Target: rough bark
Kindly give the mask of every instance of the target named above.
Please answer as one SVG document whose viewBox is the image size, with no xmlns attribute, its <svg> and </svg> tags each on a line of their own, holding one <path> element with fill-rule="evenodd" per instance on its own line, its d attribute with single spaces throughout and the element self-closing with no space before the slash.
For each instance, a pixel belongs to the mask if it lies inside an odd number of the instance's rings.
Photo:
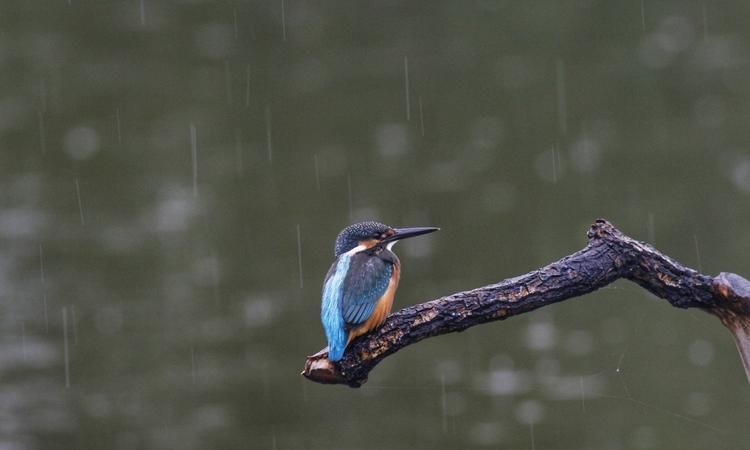
<svg viewBox="0 0 750 450">
<path fill-rule="evenodd" d="M 588 243 L 585 248 L 546 266 L 526 274 L 472 290 L 461 292 L 405 308 L 391 315 L 381 328 L 352 342 L 341 361 L 334 363 L 328 360 L 325 349 L 307 358 L 302 374 L 311 381 L 359 387 L 367 381 L 368 374 L 380 361 L 404 347 L 430 337 L 464 330 L 475 325 L 504 319 L 594 291 L 622 278 L 632 281 L 678 308 L 698 308 L 717 316 L 734 336 L 749 382 L 750 378 L 750 281 L 734 273 L 722 273 L 714 277 L 699 273 L 678 263 L 649 245 L 626 236 L 606 220 L 597 219 L 588 232 Z"/>
</svg>

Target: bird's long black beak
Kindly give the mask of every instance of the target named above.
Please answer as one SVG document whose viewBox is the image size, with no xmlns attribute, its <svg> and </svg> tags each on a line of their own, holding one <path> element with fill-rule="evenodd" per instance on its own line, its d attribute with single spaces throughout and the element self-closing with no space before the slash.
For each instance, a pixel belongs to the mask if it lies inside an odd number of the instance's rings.
<svg viewBox="0 0 750 450">
<path fill-rule="evenodd" d="M 410 228 L 394 228 L 395 234 L 392 235 L 384 239 L 382 242 L 386 243 L 417 236 L 422 235 L 440 230 L 440 228 L 434 227 L 414 227 Z"/>
</svg>

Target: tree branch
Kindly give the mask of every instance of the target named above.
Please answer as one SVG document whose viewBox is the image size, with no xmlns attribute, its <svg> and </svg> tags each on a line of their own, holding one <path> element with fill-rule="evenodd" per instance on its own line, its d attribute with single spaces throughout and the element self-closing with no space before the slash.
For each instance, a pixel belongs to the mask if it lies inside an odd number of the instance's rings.
<svg viewBox="0 0 750 450">
<path fill-rule="evenodd" d="M 356 388 L 366 382 L 369 372 L 386 357 L 409 345 L 430 337 L 464 330 L 475 325 L 504 319 L 594 291 L 622 278 L 632 281 L 678 308 L 698 308 L 717 316 L 734 336 L 749 382 L 750 378 L 750 281 L 734 273 L 722 273 L 715 277 L 701 274 L 676 262 L 649 245 L 626 236 L 606 220 L 597 219 L 588 232 L 588 245 L 581 250 L 535 271 L 494 284 L 454 294 L 405 308 L 389 316 L 381 328 L 352 342 L 341 361 L 334 363 L 328 360 L 326 349 L 308 357 L 302 375 L 315 382 L 348 385 Z"/>
</svg>

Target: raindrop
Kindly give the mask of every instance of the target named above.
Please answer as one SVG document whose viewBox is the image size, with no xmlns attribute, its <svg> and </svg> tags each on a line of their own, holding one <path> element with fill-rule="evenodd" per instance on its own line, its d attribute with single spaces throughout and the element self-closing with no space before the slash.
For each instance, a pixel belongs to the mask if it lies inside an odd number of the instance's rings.
<svg viewBox="0 0 750 450">
<path fill-rule="evenodd" d="M 193 186 L 193 197 L 196 198 L 198 197 L 198 173 L 197 150 L 197 131 L 195 125 L 192 123 L 190 123 L 190 132 L 191 154 L 192 164 Z"/>
<path fill-rule="evenodd" d="M 265 110 L 266 132 L 267 147 L 268 157 L 269 162 L 272 162 L 273 147 L 272 144 L 272 119 L 270 107 L 266 106 Z"/>
<path fill-rule="evenodd" d="M 67 308 L 62 306 L 63 333 L 64 341 L 64 355 L 65 377 L 65 384 L 66 388 L 70 388 L 70 380 L 69 357 L 68 332 L 68 327 Z"/>
<path fill-rule="evenodd" d="M 76 193 L 79 212 L 79 214 L 81 225 L 85 226 L 85 219 L 83 209 L 79 179 L 77 177 L 75 180 Z"/>
<path fill-rule="evenodd" d="M 404 56 L 404 68 L 405 90 L 405 96 L 406 116 L 407 120 L 410 120 L 410 105 L 409 82 L 408 60 L 408 56 Z"/>
<path fill-rule="evenodd" d="M 281 0 L 281 11 L 282 31 L 283 41 L 287 41 L 286 25 L 285 12 L 285 1 Z"/>
<path fill-rule="evenodd" d="M 531 445 L 532 450 L 535 450 L 535 441 L 534 428 L 534 424 L 535 423 L 531 422 L 529 424 L 530 429 L 530 433 Z"/>
<path fill-rule="evenodd" d="M 644 33 L 646 30 L 645 11 L 645 0 L 641 0 L 640 5 L 641 20 L 642 30 Z"/>
<path fill-rule="evenodd" d="M 552 147 L 539 153 L 534 160 L 534 168 L 538 177 L 546 182 L 555 183 L 563 177 L 565 172 L 565 168 L 562 163 L 560 157 L 560 153 L 556 146 L 552 146 Z"/>
<path fill-rule="evenodd" d="M 300 289 L 304 288 L 303 287 L 303 279 L 302 256 L 302 250 L 301 233 L 300 224 L 297 224 L 296 228 L 297 234 L 297 241 L 298 259 L 299 279 Z"/>
<path fill-rule="evenodd" d="M 624 351 L 620 356 L 617 363 L 616 372 L 618 373 L 622 372 L 623 369 L 622 368 L 623 361 L 625 357 L 626 353 Z"/>
<path fill-rule="evenodd" d="M 705 2 L 702 5 L 702 15 L 703 31 L 704 38 L 705 40 L 708 36 L 708 27 L 707 12 L 707 8 Z"/>
</svg>

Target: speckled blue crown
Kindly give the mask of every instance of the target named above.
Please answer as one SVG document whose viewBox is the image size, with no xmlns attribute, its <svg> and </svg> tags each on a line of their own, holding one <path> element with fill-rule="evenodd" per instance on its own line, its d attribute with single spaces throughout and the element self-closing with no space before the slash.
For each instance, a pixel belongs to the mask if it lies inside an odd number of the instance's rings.
<svg viewBox="0 0 750 450">
<path fill-rule="evenodd" d="M 359 241 L 374 238 L 392 228 L 385 224 L 373 221 L 368 221 L 350 225 L 341 231 L 337 237 L 335 245 L 335 255 L 336 257 L 354 248 L 358 245 Z"/>
</svg>

